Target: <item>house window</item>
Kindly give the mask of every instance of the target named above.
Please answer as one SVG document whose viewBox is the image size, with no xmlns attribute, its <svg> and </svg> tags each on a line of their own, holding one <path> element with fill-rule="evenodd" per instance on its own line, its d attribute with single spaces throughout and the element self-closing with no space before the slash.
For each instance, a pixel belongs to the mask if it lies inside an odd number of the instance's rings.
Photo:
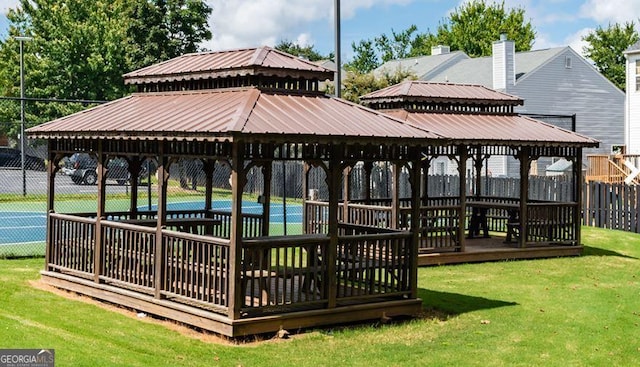
<svg viewBox="0 0 640 367">
<path fill-rule="evenodd" d="M 635 74 L 636 76 L 636 91 L 640 91 L 640 60 L 636 60 Z"/>
<path fill-rule="evenodd" d="M 565 61 L 565 68 L 570 69 L 572 68 L 572 58 L 570 56 L 566 56 Z"/>
</svg>

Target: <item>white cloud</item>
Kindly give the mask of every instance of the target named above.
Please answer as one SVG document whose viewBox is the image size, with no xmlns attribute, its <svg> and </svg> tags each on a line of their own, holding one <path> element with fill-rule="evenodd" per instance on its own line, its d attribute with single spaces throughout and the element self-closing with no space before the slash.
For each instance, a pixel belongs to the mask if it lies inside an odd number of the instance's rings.
<svg viewBox="0 0 640 367">
<path fill-rule="evenodd" d="M 640 11 L 640 1 L 635 0 L 629 1 L 631 0 L 587 0 L 580 8 L 580 15 L 584 17 L 593 19 L 599 23 L 622 23 L 630 21 L 635 21 Z"/>
<path fill-rule="evenodd" d="M 265 45 L 273 45 L 281 39 L 286 39 L 301 42 L 311 42 L 308 26 L 309 23 L 325 20 L 330 23 L 333 18 L 333 8 L 334 2 L 330 0 L 208 0 L 209 5 L 214 9 L 209 21 L 213 34 L 213 39 L 203 44 L 205 48 L 216 50 Z M 351 0 L 341 2 L 341 18 L 346 19 L 353 17 L 359 9 L 365 9 L 376 5 L 407 4 L 414 0 Z"/>
<path fill-rule="evenodd" d="M 578 53 L 584 56 L 583 48 L 587 45 L 587 42 L 582 40 L 582 38 L 590 33 L 595 29 L 591 28 L 583 28 L 565 38 L 565 44 L 571 47 Z"/>
</svg>

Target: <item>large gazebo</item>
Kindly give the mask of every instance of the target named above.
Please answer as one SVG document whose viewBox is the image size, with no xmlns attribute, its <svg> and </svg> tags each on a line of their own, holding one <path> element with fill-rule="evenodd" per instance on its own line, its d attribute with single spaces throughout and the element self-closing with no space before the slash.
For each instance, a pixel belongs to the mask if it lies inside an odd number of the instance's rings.
<svg viewBox="0 0 640 367">
<path fill-rule="evenodd" d="M 331 71 L 268 47 L 249 49 L 186 55 L 124 75 L 126 83 L 137 86 L 138 92 L 127 97 L 32 128 L 29 136 L 48 140 L 49 158 L 48 226 L 46 264 L 41 279 L 52 285 L 231 336 L 416 313 L 422 308 L 417 295 L 417 249 L 419 221 L 413 221 L 409 229 L 353 225 L 338 220 L 343 170 L 355 161 L 393 161 L 411 168 L 413 186 L 419 187 L 420 147 L 447 144 L 447 139 L 377 111 L 328 96 L 318 90 L 318 83 L 332 77 Z M 276 237 L 270 233 L 271 169 L 274 161 L 296 160 L 325 171 L 329 195 L 325 222 L 320 232 Z M 97 157 L 98 191 L 96 213 L 68 214 L 56 212 L 55 181 L 61 159 L 76 152 L 87 152 Z M 167 189 L 169 165 L 183 157 L 202 159 L 207 179 L 204 204 L 199 210 L 167 211 Z M 132 184 L 129 211 L 107 212 L 106 184 L 108 161 L 118 156 L 128 161 Z M 137 180 L 143 160 L 153 157 L 158 163 L 157 210 L 139 209 Z M 217 161 L 231 166 L 231 210 L 212 210 L 212 173 Z M 261 213 L 242 213 L 243 189 L 248 171 L 257 166 L 265 177 Z M 418 216 L 419 189 L 414 190 L 414 217 Z"/>
<path fill-rule="evenodd" d="M 520 250 L 526 250 L 533 241 L 579 248 L 580 168 L 574 169 L 576 200 L 567 204 L 532 202 L 525 196 L 499 199 L 468 195 L 469 189 L 462 184 L 457 196 L 428 197 L 429 164 L 440 155 L 459 162 L 460 182 L 465 182 L 468 160 L 480 171 L 485 157 L 492 154 L 509 154 L 523 161 L 521 191 L 526 194 L 528 165 L 533 158 L 544 155 L 567 157 L 581 167 L 581 147 L 596 145 L 596 141 L 513 114 L 513 106 L 523 102 L 510 96 L 466 86 L 469 96 L 456 98 L 457 87 L 447 86 L 442 96 L 421 89 L 418 96 L 386 90 L 363 99 L 375 110 L 327 96 L 318 89 L 319 82 L 333 78 L 330 70 L 270 48 L 258 48 L 186 55 L 124 75 L 126 83 L 137 87 L 136 94 L 29 129 L 29 136 L 48 140 L 49 158 L 48 222 L 46 264 L 42 279 L 51 285 L 230 336 L 242 335 L 418 313 L 421 308 L 417 284 L 417 267 L 422 256 L 437 253 L 468 253 L 467 222 L 472 234 L 484 226 L 489 208 L 518 214 L 501 219 L 501 228 L 511 233 Z M 271 168 L 280 161 L 297 161 L 304 165 L 304 234 L 283 236 L 270 230 Z M 77 152 L 87 152 L 96 156 L 98 180 L 97 211 L 75 215 L 56 211 L 55 178 L 63 158 Z M 207 183 L 201 209 L 171 210 L 167 209 L 170 165 L 185 158 L 201 160 Z M 375 199 L 368 193 L 363 201 L 350 200 L 349 173 L 356 164 L 371 167 L 383 161 L 394 167 L 392 197 Z M 127 160 L 132 182 L 129 211 L 107 211 L 106 185 L 108 162 L 117 157 Z M 157 209 L 142 210 L 138 202 L 138 180 L 144 160 L 157 160 Z M 231 209 L 223 210 L 212 208 L 213 174 L 218 162 L 230 166 Z M 263 177 L 260 213 L 243 212 L 243 191 L 249 172 L 257 168 Z M 307 177 L 313 169 L 324 172 L 327 200 L 308 198 Z M 408 180 L 409 196 L 400 198 L 398 189 L 401 171 Z M 425 85 L 415 82 L 398 88 L 400 92 Z"/>
</svg>

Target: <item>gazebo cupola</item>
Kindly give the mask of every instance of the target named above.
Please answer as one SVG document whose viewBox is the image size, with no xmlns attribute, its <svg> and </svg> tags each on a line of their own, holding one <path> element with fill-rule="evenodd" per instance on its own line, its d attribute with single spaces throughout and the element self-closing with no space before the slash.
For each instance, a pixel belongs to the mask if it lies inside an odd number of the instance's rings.
<svg viewBox="0 0 640 367">
<path fill-rule="evenodd" d="M 188 54 L 157 64 L 125 74 L 125 83 L 137 86 L 137 92 L 152 92 L 185 91 L 214 89 L 255 87 L 264 90 L 319 94 L 319 83 L 328 79 L 333 80 L 333 72 L 327 69 L 303 59 L 293 57 L 275 49 L 264 46 L 264 47 L 227 51 Z"/>
<path fill-rule="evenodd" d="M 405 81 L 405 82 L 362 96 L 361 101 L 363 105 L 379 110 L 404 110 L 410 112 L 448 113 L 465 114 L 514 114 L 514 107 L 524 104 L 522 99 L 514 96 L 492 90 L 483 86 L 445 83 L 434 83 L 422 81 Z"/>
</svg>

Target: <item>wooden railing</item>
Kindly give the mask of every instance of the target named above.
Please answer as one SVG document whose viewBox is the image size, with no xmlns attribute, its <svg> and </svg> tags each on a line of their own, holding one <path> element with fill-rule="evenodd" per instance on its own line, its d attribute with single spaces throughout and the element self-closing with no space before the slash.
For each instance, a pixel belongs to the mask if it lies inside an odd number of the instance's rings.
<svg viewBox="0 0 640 367">
<path fill-rule="evenodd" d="M 329 203 L 322 201 L 313 201 L 307 200 L 304 207 L 305 213 L 304 217 L 305 219 L 305 234 L 317 234 L 328 233 Z"/>
<path fill-rule="evenodd" d="M 231 222 L 231 212 L 212 210 L 207 213 L 208 218 L 220 221 L 220 225 L 215 226 L 211 235 L 215 237 L 228 239 L 230 238 Z M 242 213 L 243 229 L 243 238 L 250 238 L 262 236 L 263 224 L 262 215 L 258 214 Z"/>
<path fill-rule="evenodd" d="M 410 293 L 411 233 L 371 227 L 348 225 L 341 225 L 336 254 L 336 274 L 328 274 L 327 254 L 330 241 L 326 235 L 307 235 L 280 237 L 269 237 L 243 240 L 242 282 L 242 291 L 245 296 L 243 306 L 247 312 L 260 308 L 285 310 L 288 306 L 323 307 L 330 301 L 330 294 L 334 294 L 336 302 L 345 301 L 365 301 L 372 297 L 399 297 Z M 327 288 L 329 284 L 337 284 L 337 289 L 332 293 Z"/>
<path fill-rule="evenodd" d="M 106 282 L 117 282 L 129 285 L 139 291 L 153 294 L 154 286 L 154 266 L 155 256 L 154 252 L 156 236 L 155 229 L 136 225 L 109 221 L 101 221 L 103 245 L 101 247 L 102 252 L 101 256 L 102 262 L 100 278 Z"/>
<path fill-rule="evenodd" d="M 577 209 L 577 203 L 529 203 L 527 206 L 527 234 L 526 243 L 533 243 L 544 242 L 553 243 L 575 244 L 577 240 L 575 230 L 575 212 Z"/>
<path fill-rule="evenodd" d="M 337 251 L 337 299 L 362 300 L 370 297 L 393 296 L 402 296 L 411 293 L 410 277 L 412 249 L 411 242 L 412 234 L 408 232 L 360 234 L 349 236 L 340 236 Z"/>
<path fill-rule="evenodd" d="M 442 198 L 430 198 L 426 200 L 426 205 L 420 207 L 420 235 L 419 250 L 423 252 L 435 252 L 451 250 L 459 250 L 461 247 L 459 239 L 460 227 L 460 197 L 444 197 Z"/>
<path fill-rule="evenodd" d="M 243 308 L 247 309 L 274 306 L 280 307 L 316 304 L 318 308 L 327 301 L 326 265 L 322 261 L 326 256 L 327 247 L 330 239 L 324 235 L 297 235 L 281 237 L 267 237 L 243 240 L 241 277 L 242 281 L 241 291 L 244 296 L 243 301 Z"/>
<path fill-rule="evenodd" d="M 345 223 L 360 225 L 374 227 L 387 227 L 391 226 L 392 220 L 392 211 L 391 207 L 387 206 L 374 205 L 354 204 L 349 203 L 347 210 L 347 218 L 341 218 L 341 221 Z"/>
<path fill-rule="evenodd" d="M 163 230 L 162 234 L 163 252 L 161 256 L 163 273 L 163 278 L 162 294 L 169 299 L 207 307 L 219 312 L 225 313 L 229 304 L 230 258 L 230 244 L 228 240 Z"/>
<path fill-rule="evenodd" d="M 48 228 L 50 232 L 49 244 L 50 248 L 49 263 L 46 267 L 65 272 L 71 272 L 78 276 L 88 278 L 92 277 L 94 272 L 94 242 L 96 226 L 96 220 L 94 219 L 54 213 L 50 213 L 48 217 L 49 219 Z"/>
<path fill-rule="evenodd" d="M 635 167 L 640 167 L 640 155 L 587 155 L 588 164 L 588 168 L 584 179 L 588 182 L 594 181 L 610 183 L 623 183 L 631 172 L 631 169 L 625 165 L 625 161 L 629 162 Z M 637 177 L 633 179 L 633 184 L 640 184 L 640 181 Z"/>
</svg>

